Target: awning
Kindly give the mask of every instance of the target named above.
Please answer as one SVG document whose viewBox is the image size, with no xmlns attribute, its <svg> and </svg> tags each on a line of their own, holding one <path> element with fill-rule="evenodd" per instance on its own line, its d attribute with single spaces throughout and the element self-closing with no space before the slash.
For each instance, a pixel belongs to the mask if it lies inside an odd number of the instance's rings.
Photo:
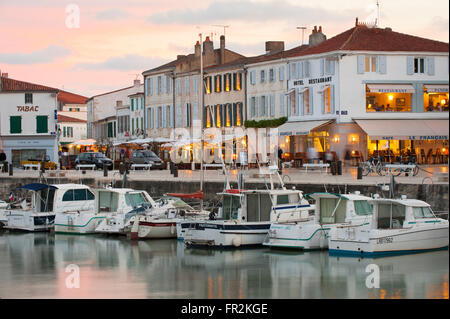
<svg viewBox="0 0 450 319">
<path fill-rule="evenodd" d="M 31 183 L 17 188 L 20 189 L 25 189 L 34 191 L 38 191 L 49 188 L 52 189 L 58 189 L 54 186 L 40 183 Z"/>
<path fill-rule="evenodd" d="M 449 129 L 449 124 L 448 120 L 392 120 L 378 119 L 376 120 L 355 120 L 358 125 L 368 134 L 371 140 L 433 140 L 448 139 Z"/>
<path fill-rule="evenodd" d="M 428 93 L 448 93 L 449 91 L 449 85 L 447 84 L 440 85 L 432 84 L 434 85 L 428 84 L 426 84 L 425 87 Z"/>
<path fill-rule="evenodd" d="M 331 123 L 334 120 L 324 120 L 320 121 L 306 121 L 288 122 L 278 127 L 278 132 L 279 136 L 288 136 L 303 135 L 307 135 L 311 132 L 310 131 L 321 126 Z"/>
<path fill-rule="evenodd" d="M 73 143 L 71 144 L 76 145 L 94 145 L 96 144 L 96 140 L 94 139 L 86 139 L 84 140 L 80 140 Z"/>
<path fill-rule="evenodd" d="M 367 84 L 368 88 L 369 88 L 370 92 L 375 93 L 414 93 L 416 92 L 413 86 L 409 84 Z"/>
</svg>

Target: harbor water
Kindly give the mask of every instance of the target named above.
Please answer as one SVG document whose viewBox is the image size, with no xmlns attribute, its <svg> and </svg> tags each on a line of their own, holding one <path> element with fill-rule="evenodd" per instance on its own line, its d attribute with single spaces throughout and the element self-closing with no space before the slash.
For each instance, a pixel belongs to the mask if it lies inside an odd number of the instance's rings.
<svg viewBox="0 0 450 319">
<path fill-rule="evenodd" d="M 449 257 L 448 250 L 374 259 L 366 258 L 330 257 L 326 251 L 299 252 L 277 251 L 264 248 L 229 250 L 186 249 L 183 242 L 175 240 L 149 240 L 132 242 L 125 237 L 112 237 L 96 235 L 81 236 L 43 233 L 17 233 L 0 231 L 0 298 L 184 298 L 212 298 L 216 299 L 239 298 L 315 298 L 319 299 L 352 298 L 449 298 Z M 372 285 L 369 276 L 374 275 L 373 268 L 379 272 L 378 287 Z"/>
</svg>

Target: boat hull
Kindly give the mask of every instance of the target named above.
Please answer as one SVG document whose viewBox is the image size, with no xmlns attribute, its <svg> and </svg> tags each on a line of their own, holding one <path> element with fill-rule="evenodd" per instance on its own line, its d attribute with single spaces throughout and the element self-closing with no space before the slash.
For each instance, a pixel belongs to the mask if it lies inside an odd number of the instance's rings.
<svg viewBox="0 0 450 319">
<path fill-rule="evenodd" d="M 261 246 L 268 233 L 270 226 L 270 222 L 256 222 L 238 223 L 225 221 L 223 222 L 202 222 L 192 223 L 190 228 L 185 232 L 184 241 L 187 246 L 203 246 L 221 248 L 227 248 L 253 246 Z"/>
<path fill-rule="evenodd" d="M 55 214 L 53 213 L 35 213 L 28 211 L 19 211 L 5 211 L 6 220 L 7 220 L 4 226 L 5 229 L 14 230 L 26 231 L 33 232 L 42 232 L 49 231 L 54 228 Z"/>
<path fill-rule="evenodd" d="M 69 213 L 71 214 L 63 213 L 57 213 L 55 219 L 55 233 L 85 234 L 94 234 L 97 226 L 105 217 L 104 215 L 100 215 L 91 213 L 83 213 L 77 214 Z"/>
<path fill-rule="evenodd" d="M 168 220 L 152 220 L 151 218 L 147 219 L 143 218 L 138 221 L 138 228 L 134 227 L 134 222 L 131 222 L 131 228 L 130 235 L 131 239 L 158 239 L 175 238 L 177 237 L 176 226 L 176 219 Z"/>
<path fill-rule="evenodd" d="M 275 249 L 294 249 L 305 250 L 328 249 L 328 234 L 333 225 L 323 225 L 323 226 L 309 222 L 304 223 L 292 224 L 272 224 L 270 228 L 269 234 L 262 245 Z"/>
<path fill-rule="evenodd" d="M 407 229 L 403 229 L 369 230 L 367 239 L 348 236 L 344 239 L 333 236 L 330 238 L 329 249 L 330 255 L 363 256 L 371 257 L 408 254 L 449 248 L 449 234 L 448 223 L 441 226 L 434 225 L 430 226 L 426 225 Z"/>
</svg>

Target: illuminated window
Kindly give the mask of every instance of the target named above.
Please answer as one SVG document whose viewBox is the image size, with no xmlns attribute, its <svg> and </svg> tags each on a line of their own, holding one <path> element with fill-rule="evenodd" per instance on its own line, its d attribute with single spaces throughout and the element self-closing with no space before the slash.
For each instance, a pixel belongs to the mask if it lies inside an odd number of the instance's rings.
<svg viewBox="0 0 450 319">
<path fill-rule="evenodd" d="M 209 106 L 207 106 L 207 108 L 206 106 L 204 110 L 205 124 L 206 128 L 210 128 L 211 126 L 211 111 Z"/>
<path fill-rule="evenodd" d="M 230 104 L 226 104 L 225 108 L 226 112 L 226 127 L 230 127 L 231 126 L 232 118 L 232 110 L 233 112 L 232 105 Z"/>
<path fill-rule="evenodd" d="M 224 79 L 225 87 L 226 88 L 224 88 L 226 92 L 229 92 L 231 89 L 231 74 L 229 73 L 224 75 L 225 81 Z"/>
<path fill-rule="evenodd" d="M 240 91 L 241 89 L 242 77 L 242 73 L 238 72 L 239 73 L 233 73 L 233 87 L 235 91 Z"/>
<path fill-rule="evenodd" d="M 235 120 L 235 126 L 241 126 L 242 124 L 243 104 L 241 103 L 236 103 Z"/>
<path fill-rule="evenodd" d="M 222 81 L 222 77 L 221 75 L 217 75 L 214 77 L 215 87 L 215 92 L 219 93 L 220 91 L 221 93 Z"/>
<path fill-rule="evenodd" d="M 412 97 L 412 93 L 408 93 L 386 92 L 387 93 L 370 92 L 368 88 L 366 91 L 366 112 L 411 112 Z"/>
<path fill-rule="evenodd" d="M 303 113 L 304 115 L 308 115 L 312 114 L 312 111 L 310 105 L 310 90 L 308 87 L 301 95 L 301 99 L 303 106 Z"/>
<path fill-rule="evenodd" d="M 365 71 L 368 72 L 376 72 L 377 70 L 377 57 L 375 56 L 366 56 L 365 59 Z"/>
<path fill-rule="evenodd" d="M 424 104 L 424 112 L 441 112 L 443 111 L 448 112 L 449 108 L 449 92 L 437 92 L 441 90 L 433 88 L 429 89 L 424 86 L 424 98 L 423 96 Z"/>
<path fill-rule="evenodd" d="M 209 77 L 206 77 L 204 81 L 205 81 L 205 92 L 206 94 L 210 94 L 211 92 L 211 85 L 212 79 L 211 81 L 211 76 L 207 76 Z"/>
<path fill-rule="evenodd" d="M 332 114 L 333 112 L 331 100 L 331 88 L 329 85 L 323 92 L 323 107 L 324 105 L 323 113 L 326 114 Z"/>
</svg>

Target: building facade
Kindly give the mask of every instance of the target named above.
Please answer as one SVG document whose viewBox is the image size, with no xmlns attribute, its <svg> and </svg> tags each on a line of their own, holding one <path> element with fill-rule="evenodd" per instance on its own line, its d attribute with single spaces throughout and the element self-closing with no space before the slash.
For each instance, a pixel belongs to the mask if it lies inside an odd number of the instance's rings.
<svg viewBox="0 0 450 319">
<path fill-rule="evenodd" d="M 2 74 L 0 84 L 0 135 L 1 147 L 7 156 L 7 161 L 11 163 L 16 167 L 20 166 L 21 161 L 32 159 L 42 159 L 43 156 L 47 156 L 51 161 L 58 163 L 57 120 L 57 99 L 58 89 L 12 79 Z"/>
<path fill-rule="evenodd" d="M 396 156 L 414 152 L 418 155 L 439 152 L 448 152 L 448 44 L 395 32 L 388 28 L 382 29 L 356 23 L 355 27 L 327 40 L 321 42 L 299 53 L 292 54 L 288 59 L 288 68 L 291 74 L 288 82 L 291 104 L 288 110 L 289 121 L 279 128 L 281 139 L 290 142 L 285 152 L 294 158 L 314 147 L 316 152 L 335 152 L 339 159 L 355 157 L 366 159 L 370 156 L 377 156 L 382 152 Z"/>
</svg>

